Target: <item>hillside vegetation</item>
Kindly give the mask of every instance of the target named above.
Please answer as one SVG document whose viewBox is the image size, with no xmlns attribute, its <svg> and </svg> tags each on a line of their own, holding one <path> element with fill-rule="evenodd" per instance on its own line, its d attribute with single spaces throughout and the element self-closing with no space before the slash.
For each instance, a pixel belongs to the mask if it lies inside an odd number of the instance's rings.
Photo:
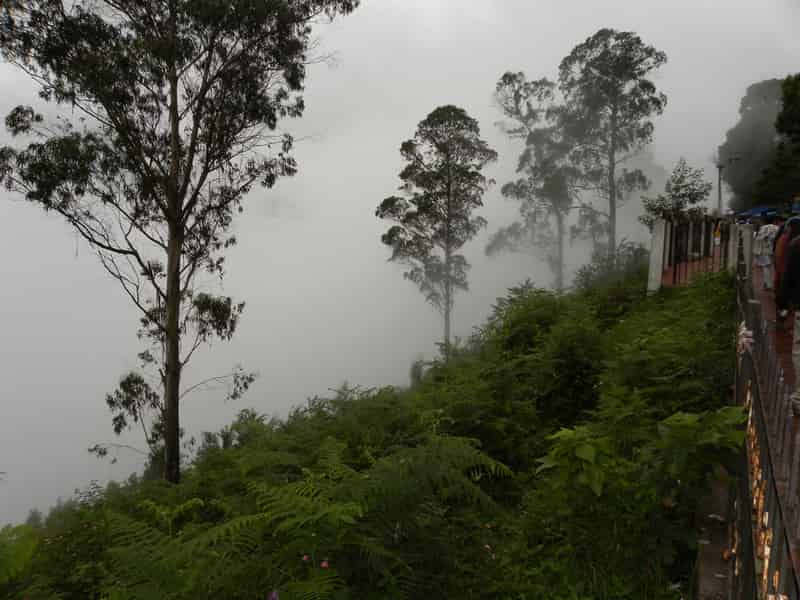
<svg viewBox="0 0 800 600">
<path fill-rule="evenodd" d="M 467 343 L 453 349 L 448 361 L 414 365 L 409 388 L 342 389 L 332 398 L 314 398 L 283 420 L 267 419 L 248 409 L 220 432 L 206 434 L 180 485 L 135 476 L 125 483 L 91 488 L 23 526 L 5 528 L 0 535 L 0 597 L 74 600 L 225 599 L 534 599 L 573 600 L 678 598 L 690 585 L 695 554 L 694 512 L 716 466 L 731 466 L 741 446 L 741 410 L 728 406 L 734 361 L 734 289 L 727 275 L 706 276 L 689 288 L 645 296 L 645 274 L 638 268 L 615 274 L 599 267 L 583 271 L 575 291 L 562 295 L 522 285 L 497 302 L 486 322 Z"/>
</svg>

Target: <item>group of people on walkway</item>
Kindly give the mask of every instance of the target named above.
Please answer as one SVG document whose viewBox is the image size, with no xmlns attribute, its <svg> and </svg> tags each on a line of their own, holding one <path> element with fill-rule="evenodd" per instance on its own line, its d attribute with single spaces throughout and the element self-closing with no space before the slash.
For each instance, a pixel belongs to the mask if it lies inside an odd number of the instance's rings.
<svg viewBox="0 0 800 600">
<path fill-rule="evenodd" d="M 784 220 L 768 216 L 756 224 L 753 252 L 755 263 L 761 268 L 763 276 L 763 289 L 775 289 L 777 299 L 783 277 L 787 270 L 790 246 L 800 232 L 800 217 L 794 217 Z"/>
<path fill-rule="evenodd" d="M 800 255 L 800 215 L 783 220 L 773 217 L 765 217 L 755 233 L 753 252 L 756 265 L 761 268 L 763 277 L 763 289 L 774 290 L 777 311 L 776 320 L 779 325 L 786 322 L 790 310 L 794 310 L 792 340 L 792 360 L 797 383 L 800 383 L 800 309 Z M 796 385 L 791 399 L 800 402 L 800 385 Z"/>
</svg>

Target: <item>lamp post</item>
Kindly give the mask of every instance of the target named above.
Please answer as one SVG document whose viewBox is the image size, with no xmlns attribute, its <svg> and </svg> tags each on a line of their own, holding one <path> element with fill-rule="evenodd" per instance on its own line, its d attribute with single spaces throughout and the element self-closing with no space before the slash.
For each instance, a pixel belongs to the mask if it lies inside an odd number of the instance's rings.
<svg viewBox="0 0 800 600">
<path fill-rule="evenodd" d="M 732 156 L 726 162 L 720 161 L 716 164 L 718 171 L 718 210 L 721 217 L 722 215 L 722 172 L 725 167 L 730 165 L 741 158 L 738 156 Z"/>
</svg>

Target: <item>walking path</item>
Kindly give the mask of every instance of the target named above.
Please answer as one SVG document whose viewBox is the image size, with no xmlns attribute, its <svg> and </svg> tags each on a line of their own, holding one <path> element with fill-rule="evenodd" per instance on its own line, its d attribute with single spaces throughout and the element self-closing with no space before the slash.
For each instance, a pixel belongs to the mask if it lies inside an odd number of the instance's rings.
<svg viewBox="0 0 800 600">
<path fill-rule="evenodd" d="M 791 358 L 792 344 L 793 316 L 791 311 L 781 325 L 777 321 L 777 312 L 773 290 L 763 290 L 762 270 L 754 265 L 751 276 L 754 296 L 760 303 L 763 317 L 766 321 L 769 339 L 776 352 L 779 363 L 783 370 L 784 380 L 788 385 L 792 385 L 794 380 L 794 371 Z"/>
<path fill-rule="evenodd" d="M 662 287 L 668 287 L 687 285 L 697 275 L 702 273 L 722 271 L 725 268 L 719 246 L 715 246 L 712 255 L 694 260 L 679 263 L 673 266 L 669 266 L 664 269 L 662 276 Z"/>
</svg>

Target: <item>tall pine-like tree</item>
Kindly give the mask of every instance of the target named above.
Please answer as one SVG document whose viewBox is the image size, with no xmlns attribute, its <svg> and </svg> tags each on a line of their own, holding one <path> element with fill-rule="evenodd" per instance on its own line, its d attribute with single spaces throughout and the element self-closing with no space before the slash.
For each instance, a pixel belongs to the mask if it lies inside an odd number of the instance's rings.
<svg viewBox="0 0 800 600">
<path fill-rule="evenodd" d="M 58 120 L 52 123 L 29 107 L 17 107 L 5 121 L 12 135 L 31 138 L 26 146 L 0 148 L 0 181 L 43 209 L 58 213 L 95 250 L 105 268 L 141 312 L 141 334 L 153 344 L 140 357 L 158 370 L 163 388 L 163 421 L 166 479 L 175 483 L 180 479 L 179 408 L 182 370 L 197 348 L 213 338 L 231 339 L 243 306 L 227 298 L 197 292 L 196 279 L 201 272 L 222 276 L 225 249 L 236 243 L 229 230 L 244 196 L 256 183 L 270 188 L 279 177 L 295 173 L 291 137 L 275 133 L 280 119 L 301 116 L 304 107 L 302 95 L 312 24 L 321 17 L 350 13 L 359 0 L 143 0 L 135 2 L 116 0 L 20 0 L 0 5 L 0 49 L 4 58 L 18 67 L 40 85 L 40 97 L 62 109 Z"/>
<path fill-rule="evenodd" d="M 667 62 L 666 54 L 646 44 L 635 33 L 602 29 L 578 45 L 562 61 L 559 68 L 559 86 L 565 100 L 565 117 L 570 137 L 576 140 L 570 160 L 582 170 L 585 188 L 595 192 L 606 204 L 607 210 L 586 208 L 585 215 L 598 218 L 606 224 L 608 255 L 613 258 L 617 249 L 617 208 L 630 193 L 650 186 L 642 170 L 625 168 L 626 162 L 652 140 L 654 127 L 651 117 L 661 114 L 666 104 L 666 95 L 657 91 L 650 74 Z"/>
<path fill-rule="evenodd" d="M 445 356 L 449 354 L 451 331 L 451 317 L 456 291 L 468 289 L 467 274 L 469 263 L 459 251 L 486 225 L 485 219 L 472 213 L 482 205 L 483 195 L 492 182 L 483 175 L 483 168 L 498 157 L 481 137 L 478 123 L 461 108 L 449 105 L 437 108 L 419 123 L 415 136 L 402 144 L 400 150 L 406 165 L 400 174 L 402 195 L 388 197 L 377 207 L 376 216 L 395 222 L 382 237 L 382 242 L 392 248 L 391 260 L 409 266 L 403 276 L 417 285 L 428 301 L 442 313 L 444 321 L 443 341 Z"/>
<path fill-rule="evenodd" d="M 562 290 L 565 285 L 565 246 L 567 238 L 567 219 L 578 195 L 579 171 L 568 159 L 573 146 L 566 136 L 563 119 L 563 106 L 558 102 L 556 84 L 546 79 L 528 81 L 524 74 L 507 72 L 501 78 L 496 87 L 496 98 L 501 111 L 511 122 L 502 124 L 505 132 L 512 137 L 524 140 L 525 146 L 518 160 L 517 169 L 518 178 L 502 186 L 502 195 L 520 203 L 520 220 L 500 229 L 493 234 L 486 249 L 490 255 L 503 250 L 518 251 L 524 249 L 543 251 L 555 278 L 555 289 Z"/>
</svg>

